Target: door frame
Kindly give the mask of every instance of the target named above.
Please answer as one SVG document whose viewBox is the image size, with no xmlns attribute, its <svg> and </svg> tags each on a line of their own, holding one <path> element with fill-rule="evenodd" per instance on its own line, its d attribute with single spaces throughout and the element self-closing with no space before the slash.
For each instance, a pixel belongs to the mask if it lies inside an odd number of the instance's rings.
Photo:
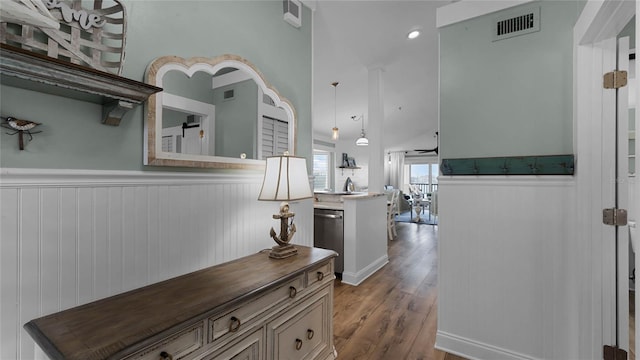
<svg viewBox="0 0 640 360">
<path fill-rule="evenodd" d="M 579 322 L 576 329 L 579 346 L 579 358 L 602 359 L 602 345 L 615 343 L 615 319 L 611 315 L 610 307 L 615 304 L 615 288 L 611 291 L 611 284 L 607 284 L 602 280 L 609 278 L 615 270 L 615 266 L 611 264 L 611 252 L 603 251 L 603 236 L 614 242 L 616 234 L 602 225 L 601 210 L 609 205 L 611 197 L 601 176 L 605 163 L 602 158 L 616 145 L 601 136 L 600 131 L 602 109 L 610 100 L 602 92 L 602 75 L 610 64 L 603 63 L 604 53 L 597 43 L 610 38 L 615 38 L 638 10 L 640 6 L 634 1 L 605 0 L 587 2 L 574 28 L 574 130 L 574 151 L 577 155 L 576 176 L 576 195 L 577 238 L 574 245 L 578 262 L 576 275 L 580 292 L 576 299 Z"/>
</svg>

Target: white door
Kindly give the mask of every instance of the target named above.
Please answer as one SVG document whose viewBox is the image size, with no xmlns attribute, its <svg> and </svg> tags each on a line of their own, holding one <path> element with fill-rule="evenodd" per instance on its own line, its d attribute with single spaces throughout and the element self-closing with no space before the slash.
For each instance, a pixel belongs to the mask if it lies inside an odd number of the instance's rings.
<svg viewBox="0 0 640 360">
<path fill-rule="evenodd" d="M 200 125 L 196 126 L 183 128 L 182 126 L 178 126 L 167 128 L 163 128 L 162 139 L 162 150 L 168 152 L 180 153 L 187 154 L 206 155 L 208 154 L 208 140 L 204 135 L 204 131 Z"/>
<path fill-rule="evenodd" d="M 633 71 L 638 68 L 634 59 L 630 65 L 629 93 L 629 107 L 635 109 L 634 116 L 629 118 L 629 162 L 630 171 L 629 180 L 629 235 L 633 251 L 635 256 L 629 257 L 634 259 L 630 267 L 634 271 L 633 275 L 638 272 L 634 269 L 640 270 L 640 238 L 640 227 L 638 223 L 640 219 L 640 179 L 638 179 L 638 172 L 640 168 L 640 145 L 636 135 L 638 132 L 640 121 L 638 121 L 637 101 L 638 93 L 637 71 Z M 635 354 L 637 354 L 637 350 L 640 345 L 640 322 L 634 321 L 635 326 L 635 330 L 630 339 L 635 345 L 633 349 Z M 635 289 L 640 287 L 640 282 L 634 278 L 634 289 L 635 297 L 634 309 L 640 309 L 640 297 Z"/>
<path fill-rule="evenodd" d="M 594 85 L 600 89 L 602 100 L 600 114 L 599 135 L 601 139 L 601 209 L 595 207 L 591 210 L 595 213 L 601 213 L 603 208 L 615 208 L 617 203 L 616 190 L 617 167 L 616 154 L 617 143 L 616 118 L 616 90 L 604 89 L 602 80 L 604 73 L 615 70 L 617 66 L 617 42 L 614 37 L 603 41 L 595 45 L 602 52 L 601 65 L 596 69 L 601 76 L 597 77 L 598 83 Z M 605 225 L 601 216 L 591 225 L 599 229 L 601 240 L 601 249 L 603 262 L 602 271 L 602 282 L 603 292 L 608 296 L 603 296 L 602 301 L 603 316 L 602 320 L 603 336 L 603 345 L 614 346 L 628 350 L 620 341 L 621 336 L 618 315 L 624 312 L 618 303 L 619 295 L 619 290 L 617 278 L 618 274 L 618 251 L 617 230 L 615 226 Z"/>
<path fill-rule="evenodd" d="M 629 201 L 628 132 L 629 124 L 628 85 L 612 90 L 616 92 L 616 127 L 617 131 L 616 140 L 616 207 L 620 209 L 629 210 Z M 619 348 L 629 351 L 629 234 L 628 225 L 615 226 L 617 247 L 617 293 L 618 319 L 617 323 L 618 343 Z M 629 70 L 629 37 L 618 39 L 617 50 L 617 69 L 628 74 Z"/>
<path fill-rule="evenodd" d="M 600 135 L 602 143 L 601 150 L 601 195 L 603 211 L 602 222 L 594 225 L 599 228 L 601 235 L 601 247 L 603 259 L 602 278 L 603 290 L 610 296 L 603 296 L 602 302 L 603 310 L 603 344 L 629 352 L 629 284 L 628 280 L 629 260 L 629 240 L 626 222 L 621 222 L 617 225 L 608 223 L 605 219 L 605 209 L 628 209 L 628 87 L 610 88 L 607 82 L 605 73 L 611 73 L 615 71 L 628 71 L 629 38 L 618 39 L 611 38 L 596 44 L 602 51 L 601 66 L 604 80 L 597 86 L 602 86 L 602 103 L 601 112 Z"/>
<path fill-rule="evenodd" d="M 621 284 L 628 286 L 628 268 L 624 268 L 624 255 L 620 257 L 622 265 L 615 260 L 628 252 L 625 233 L 628 238 L 628 226 L 603 225 L 602 209 L 617 207 L 629 199 L 617 196 L 618 179 L 628 186 L 627 179 L 619 176 L 619 131 L 616 126 L 616 114 L 618 107 L 616 100 L 617 90 L 603 90 L 603 74 L 617 67 L 617 36 L 640 9 L 640 2 L 630 1 L 604 0 L 587 2 L 574 28 L 574 42 L 577 60 L 575 81 L 576 108 L 576 147 L 578 158 L 576 170 L 577 196 L 576 203 L 577 221 L 576 257 L 580 263 L 577 267 L 580 271 L 579 279 L 583 280 L 585 286 L 580 286 L 583 295 L 577 303 L 577 311 L 580 315 L 579 328 L 579 348 L 576 358 L 593 359 L 603 359 L 603 345 L 619 346 L 626 350 L 628 346 L 628 328 L 623 328 L 626 322 L 628 303 L 626 289 Z"/>
<path fill-rule="evenodd" d="M 208 144 L 204 143 L 205 139 L 204 135 L 204 131 L 201 126 L 197 126 L 189 127 L 184 129 L 184 133 L 182 143 L 183 147 L 181 153 L 202 155 L 207 155 L 208 148 Z"/>
<path fill-rule="evenodd" d="M 616 296 L 604 296 L 603 301 L 603 340 L 605 345 L 615 346 L 627 352 L 629 351 L 629 236 L 628 227 L 625 220 L 615 224 L 607 223 L 604 209 L 629 209 L 628 142 L 628 86 L 622 86 L 607 84 L 607 75 L 603 75 L 601 136 L 602 140 L 602 197 L 603 213 L 602 234 L 603 265 L 603 288 Z M 629 72 L 629 38 L 622 38 L 618 40 L 611 38 L 600 43 L 603 53 L 602 72 L 610 72 L 609 79 L 615 70 Z M 620 78 L 620 72 L 613 77 Z"/>
</svg>

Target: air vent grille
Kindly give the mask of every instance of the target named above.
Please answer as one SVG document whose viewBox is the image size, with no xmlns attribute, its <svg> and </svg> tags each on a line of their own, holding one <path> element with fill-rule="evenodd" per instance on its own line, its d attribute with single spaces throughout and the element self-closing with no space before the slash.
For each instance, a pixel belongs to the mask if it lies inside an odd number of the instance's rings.
<svg viewBox="0 0 640 360">
<path fill-rule="evenodd" d="M 231 90 L 225 90 L 223 93 L 223 100 L 229 100 L 234 99 L 235 94 L 234 93 L 234 89 L 229 89 Z"/>
<path fill-rule="evenodd" d="M 283 3 L 284 13 L 290 12 L 293 16 L 294 17 L 298 18 L 299 16 L 299 4 L 295 2 L 287 0 L 284 0 Z"/>
<path fill-rule="evenodd" d="M 517 32 L 533 28 L 534 26 L 534 17 L 533 13 L 529 13 L 518 17 L 505 20 L 501 21 L 497 23 L 497 36 L 505 35 L 513 32 Z"/>
<path fill-rule="evenodd" d="M 493 28 L 493 41 L 503 40 L 504 39 L 539 31 L 540 29 L 540 7 L 534 7 L 525 9 L 516 13 L 509 13 L 496 19 Z"/>
<path fill-rule="evenodd" d="M 195 115 L 188 115 L 187 118 L 187 124 L 192 124 L 199 123 L 200 121 L 200 117 Z"/>
<path fill-rule="evenodd" d="M 283 3 L 284 20 L 291 24 L 293 26 L 297 28 L 301 27 L 301 20 L 302 16 L 301 12 L 302 8 L 301 9 L 302 4 L 301 4 L 300 0 L 284 0 Z"/>
</svg>

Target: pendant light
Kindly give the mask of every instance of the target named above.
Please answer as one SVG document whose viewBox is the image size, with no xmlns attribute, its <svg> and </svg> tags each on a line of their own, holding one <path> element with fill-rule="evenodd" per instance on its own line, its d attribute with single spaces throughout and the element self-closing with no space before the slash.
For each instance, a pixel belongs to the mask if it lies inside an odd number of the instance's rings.
<svg viewBox="0 0 640 360">
<path fill-rule="evenodd" d="M 339 83 L 340 82 L 334 82 L 331 84 L 334 88 L 334 126 L 332 129 L 332 140 L 337 140 L 339 137 L 339 130 L 337 126 L 337 109 L 336 111 L 337 105 L 337 87 Z"/>
<path fill-rule="evenodd" d="M 369 142 L 366 136 L 364 128 L 364 115 L 361 115 L 360 118 L 362 120 L 362 124 L 360 137 L 356 140 L 356 146 L 368 146 Z M 352 120 L 357 121 L 356 116 L 352 116 Z"/>
</svg>

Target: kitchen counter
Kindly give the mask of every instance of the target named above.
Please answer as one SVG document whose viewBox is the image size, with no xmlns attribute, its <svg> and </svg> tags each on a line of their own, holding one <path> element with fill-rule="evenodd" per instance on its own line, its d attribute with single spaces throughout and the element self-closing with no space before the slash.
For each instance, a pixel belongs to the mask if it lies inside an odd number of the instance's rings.
<svg viewBox="0 0 640 360">
<path fill-rule="evenodd" d="M 347 195 L 343 195 L 343 199 L 361 199 L 377 197 L 382 196 L 386 196 L 385 194 L 381 193 L 354 193 Z"/>
<path fill-rule="evenodd" d="M 314 208 L 321 209 L 340 210 L 344 210 L 344 200 L 355 200 L 368 199 L 381 196 L 386 196 L 382 193 L 377 193 L 355 192 L 351 193 L 339 192 L 314 192 L 314 196 L 316 200 L 314 202 Z"/>
<path fill-rule="evenodd" d="M 344 210 L 344 206 L 343 202 L 314 202 L 314 208 L 317 209 L 340 210 Z"/>
<path fill-rule="evenodd" d="M 340 255 L 344 261 L 344 270 L 342 274 L 342 282 L 351 285 L 358 285 L 388 262 L 386 224 L 387 198 L 384 193 L 378 193 L 314 192 L 314 209 L 337 210 L 343 211 L 343 217 L 344 253 Z"/>
</svg>

